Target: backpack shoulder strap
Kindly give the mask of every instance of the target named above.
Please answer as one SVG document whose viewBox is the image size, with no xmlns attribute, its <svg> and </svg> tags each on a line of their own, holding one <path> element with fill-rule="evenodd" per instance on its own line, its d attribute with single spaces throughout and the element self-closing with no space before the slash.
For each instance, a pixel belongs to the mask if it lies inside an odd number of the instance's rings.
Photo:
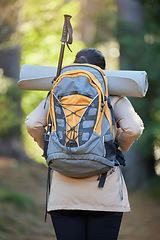
<svg viewBox="0 0 160 240">
<path fill-rule="evenodd" d="M 108 87 L 108 80 L 106 76 L 104 76 L 105 86 L 106 86 L 105 97 L 105 114 L 109 122 L 110 126 L 110 132 L 111 134 L 113 130 L 112 127 L 114 124 L 115 126 L 114 114 L 112 106 L 110 100 L 109 92 Z"/>
</svg>

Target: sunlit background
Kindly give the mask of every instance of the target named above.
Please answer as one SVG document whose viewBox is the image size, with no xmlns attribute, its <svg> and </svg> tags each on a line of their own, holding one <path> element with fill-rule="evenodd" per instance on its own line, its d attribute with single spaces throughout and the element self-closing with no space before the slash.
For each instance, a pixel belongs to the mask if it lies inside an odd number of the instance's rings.
<svg viewBox="0 0 160 240">
<path fill-rule="evenodd" d="M 6 1 L 0 0 L 1 7 L 0 11 L 1 15 L 0 62 L 1 65 L 0 74 L 1 89 L 0 87 L 1 99 L 0 134 L 1 138 L 21 138 L 27 155 L 39 162 L 45 162 L 41 156 L 42 152 L 32 138 L 27 134 L 24 122 L 25 117 L 37 106 L 47 93 L 38 91 L 21 91 L 17 89 L 16 84 L 18 80 L 20 67 L 24 64 L 51 66 L 57 66 L 60 50 L 60 43 L 64 20 L 64 14 L 68 14 L 72 16 L 71 22 L 74 30 L 73 36 L 72 53 L 66 48 L 63 64 L 68 64 L 73 62 L 76 54 L 80 49 L 87 47 L 95 47 L 102 51 L 106 59 L 106 65 L 107 69 L 112 70 L 122 69 L 127 70 L 142 70 L 148 72 L 149 82 L 149 91 L 144 99 L 134 98 L 130 99 L 136 110 L 143 120 L 145 125 L 145 130 L 143 135 L 133 151 L 140 152 L 140 160 L 145 166 L 146 177 L 150 177 L 155 174 L 160 174 L 160 167 L 159 163 L 160 155 L 159 144 L 160 132 L 159 128 L 160 112 L 159 100 L 160 96 L 159 77 L 159 43 L 160 39 L 159 28 L 158 1 L 137 0 L 123 1 L 100 0 L 92 2 L 91 0 L 60 0 L 54 1 L 48 0 L 44 1 L 40 0 L 31 1 L 13 0 Z M 5 149 L 3 148 L 2 154 L 6 155 Z M 14 145 L 10 143 L 10 148 Z"/>
<path fill-rule="evenodd" d="M 0 162 L 3 157 L 11 158 L 19 163 L 28 161 L 28 159 L 33 159 L 37 162 L 45 164 L 45 160 L 41 157 L 42 151 L 28 134 L 26 130 L 24 122 L 26 117 L 40 102 L 47 94 L 47 92 L 35 91 L 20 91 L 17 87 L 20 69 L 23 64 L 50 66 L 57 66 L 60 51 L 62 30 L 64 21 L 64 14 L 72 15 L 71 21 L 73 29 L 73 36 L 74 40 L 71 46 L 72 54 L 66 47 L 64 58 L 63 65 L 72 63 L 77 52 L 83 48 L 88 47 L 94 47 L 102 51 L 106 59 L 106 66 L 108 70 L 138 70 L 147 72 L 149 81 L 149 89 L 145 98 L 129 98 L 133 105 L 136 111 L 144 121 L 145 130 L 141 138 L 137 141 L 126 155 L 127 163 L 127 167 L 123 169 L 128 185 L 131 189 L 137 189 L 149 180 L 154 178 L 159 179 L 160 171 L 160 86 L 159 82 L 160 56 L 160 0 L 60 0 L 0 0 Z M 160 189 L 158 183 L 155 194 L 160 200 Z"/>
</svg>

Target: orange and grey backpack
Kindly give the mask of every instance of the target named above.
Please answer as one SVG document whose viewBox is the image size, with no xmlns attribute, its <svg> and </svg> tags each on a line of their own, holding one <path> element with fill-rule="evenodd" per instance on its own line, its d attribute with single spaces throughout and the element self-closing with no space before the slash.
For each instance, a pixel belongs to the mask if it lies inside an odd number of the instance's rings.
<svg viewBox="0 0 160 240">
<path fill-rule="evenodd" d="M 103 187 L 106 177 L 108 172 L 113 173 L 115 165 L 120 165 L 117 156 L 117 147 L 113 140 L 113 127 L 115 123 L 113 111 L 110 101 L 107 78 L 102 69 L 94 65 L 86 64 L 72 64 L 63 68 L 60 75 L 54 82 L 50 95 L 50 100 L 48 114 L 48 129 L 46 136 L 47 149 L 45 151 L 46 161 L 49 167 L 67 176 L 75 178 L 84 178 L 96 175 L 100 175 L 99 187 Z"/>
</svg>

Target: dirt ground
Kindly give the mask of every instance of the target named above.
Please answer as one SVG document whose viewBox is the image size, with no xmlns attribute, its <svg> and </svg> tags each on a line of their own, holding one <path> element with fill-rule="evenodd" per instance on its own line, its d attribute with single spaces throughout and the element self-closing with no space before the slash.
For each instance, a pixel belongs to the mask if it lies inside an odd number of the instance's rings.
<svg viewBox="0 0 160 240">
<path fill-rule="evenodd" d="M 5 158 L 0 158 L 0 240 L 56 240 L 49 216 L 46 223 L 44 223 L 45 203 L 46 182 L 47 176 L 47 169 L 45 166 L 38 164 L 17 164 L 14 160 Z M 139 191 L 130 192 L 129 197 L 132 210 L 130 213 L 125 213 L 123 219 L 119 236 L 119 240 L 160 240 L 160 201 L 139 190 Z"/>
</svg>

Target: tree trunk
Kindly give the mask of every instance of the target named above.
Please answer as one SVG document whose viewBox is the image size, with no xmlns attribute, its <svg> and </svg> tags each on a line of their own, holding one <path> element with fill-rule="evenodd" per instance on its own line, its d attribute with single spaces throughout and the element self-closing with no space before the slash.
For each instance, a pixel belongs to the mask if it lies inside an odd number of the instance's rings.
<svg viewBox="0 0 160 240">
<path fill-rule="evenodd" d="M 104 5 L 104 0 L 95 1 L 87 0 L 80 0 L 81 4 L 81 10 L 79 24 L 80 34 L 81 36 L 81 40 L 85 42 L 85 44 L 89 45 L 93 43 L 96 32 L 96 24 L 95 24 L 97 17 L 97 13 L 102 10 L 102 9 Z"/>
<path fill-rule="evenodd" d="M 3 75 L 10 78 L 14 79 L 16 85 L 19 78 L 20 61 L 20 57 L 21 53 L 20 46 L 15 46 L 17 47 L 5 49 L 0 51 L 0 66 L 3 70 Z M 24 149 L 21 137 L 21 127 L 19 124 L 19 127 L 16 132 L 16 136 L 8 136 L 7 134 L 7 137 L 0 140 L 0 156 L 4 156 L 13 158 L 17 160 L 18 161 L 28 161 L 29 159 L 24 150 Z M 21 111 L 20 100 L 22 100 L 18 97 L 15 101 L 17 102 L 17 107 L 16 112 L 17 118 L 21 118 Z"/>
<path fill-rule="evenodd" d="M 16 33 L 19 22 L 19 13 L 21 4 L 19 0 L 12 1 L 3 1 L 0 5 L 0 43 L 0 67 L 3 71 L 3 76 L 13 79 L 16 86 L 19 78 L 21 50 L 20 46 L 11 39 L 18 39 L 18 35 L 16 38 Z M 20 123 L 16 129 L 14 134 L 10 134 L 9 129 L 5 137 L 0 136 L 0 156 L 5 156 L 9 157 L 14 158 L 18 161 L 24 161 L 29 160 L 24 150 L 24 149 L 21 137 L 21 128 Z M 15 110 L 17 119 L 21 119 L 20 93 L 17 97 L 13 96 L 12 102 L 15 102 L 16 109 Z M 5 119 L 2 120 L 5 121 Z M 10 97 L 12 96 L 7 96 Z"/>
</svg>

